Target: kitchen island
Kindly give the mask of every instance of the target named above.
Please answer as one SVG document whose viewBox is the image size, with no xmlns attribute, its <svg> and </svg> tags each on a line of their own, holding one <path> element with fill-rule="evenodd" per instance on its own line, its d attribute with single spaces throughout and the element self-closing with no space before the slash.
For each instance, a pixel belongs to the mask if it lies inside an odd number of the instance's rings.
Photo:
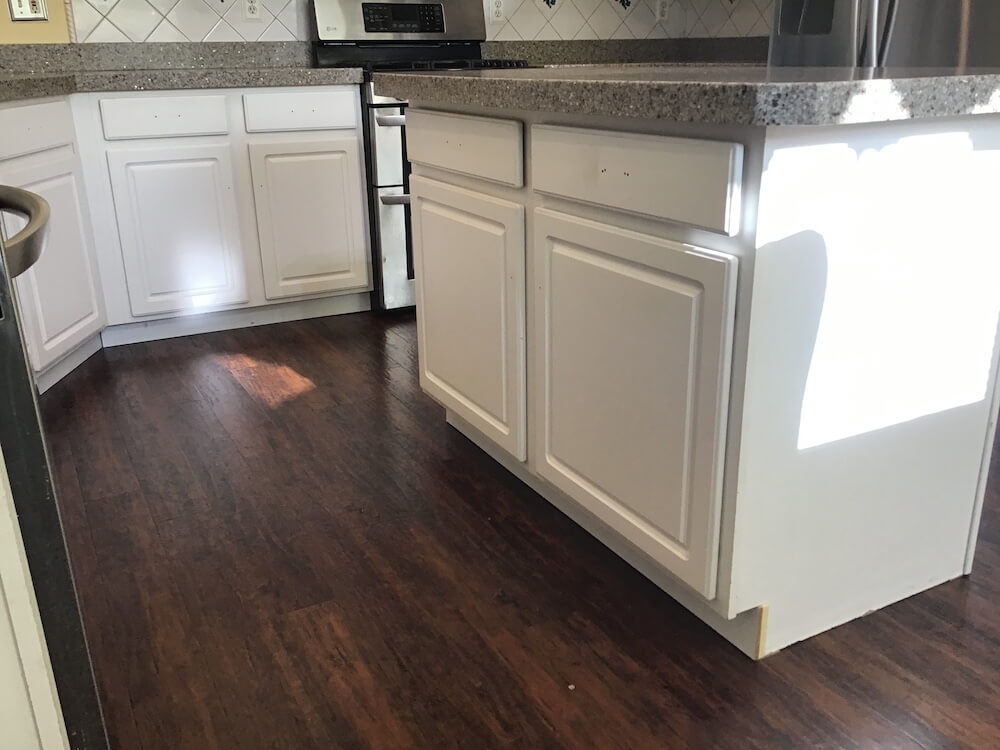
<svg viewBox="0 0 1000 750">
<path fill-rule="evenodd" d="M 377 93 L 410 100 L 407 128 L 417 292 L 421 385 L 446 407 L 450 423 L 750 656 L 756 658 L 971 571 L 995 426 L 1000 245 L 992 220 L 1000 199 L 1000 72 L 899 71 L 871 80 L 846 71 L 682 66 L 578 66 L 530 70 L 376 75 Z"/>
</svg>

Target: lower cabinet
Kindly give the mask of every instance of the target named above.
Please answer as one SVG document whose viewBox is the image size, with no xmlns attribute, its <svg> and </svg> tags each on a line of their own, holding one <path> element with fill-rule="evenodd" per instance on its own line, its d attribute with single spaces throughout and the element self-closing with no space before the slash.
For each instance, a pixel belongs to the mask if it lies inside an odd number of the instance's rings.
<svg viewBox="0 0 1000 750">
<path fill-rule="evenodd" d="M 250 143 L 249 148 L 265 290 L 268 299 L 367 288 L 370 282 L 364 211 L 358 138 L 353 136 L 304 141 Z"/>
<path fill-rule="evenodd" d="M 420 177 L 412 177 L 410 184 L 416 285 L 420 379 L 423 389 L 523 462 L 526 458 L 525 337 L 525 243 L 524 208 L 516 203 Z"/>
<path fill-rule="evenodd" d="M 74 155 L 56 155 L 50 160 L 34 159 L 29 166 L 10 168 L 0 163 L 0 182 L 29 190 L 45 198 L 51 206 L 51 217 L 43 251 L 38 261 L 14 282 L 30 361 L 35 371 L 41 371 L 102 330 L 106 320 L 101 291 L 94 260 L 91 228 L 89 223 L 78 162 Z M 3 220 L 6 236 L 12 236 L 24 226 L 24 220 L 13 215 L 5 215 Z"/>
<path fill-rule="evenodd" d="M 723 451 L 725 435 L 737 265 L 733 257 L 540 208 L 534 213 L 535 325 L 532 443 L 537 472 L 707 598 L 715 596 L 720 527 Z M 445 337 L 448 325 L 441 322 L 439 331 Z"/>
<path fill-rule="evenodd" d="M 173 142 L 169 145 L 110 149 L 107 154 L 131 308 L 134 315 L 165 313 L 246 302 L 248 298 L 229 143 L 192 145 Z"/>
</svg>

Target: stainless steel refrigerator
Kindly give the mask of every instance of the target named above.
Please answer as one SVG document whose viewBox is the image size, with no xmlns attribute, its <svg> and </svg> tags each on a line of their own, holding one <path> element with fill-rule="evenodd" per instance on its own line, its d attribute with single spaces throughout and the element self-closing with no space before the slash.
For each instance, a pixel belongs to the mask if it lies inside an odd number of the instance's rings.
<svg viewBox="0 0 1000 750">
<path fill-rule="evenodd" d="M 770 63 L 775 66 L 831 66 L 867 68 L 902 68 L 925 67 L 961 69 L 1000 67 L 1000 0 L 777 0 L 771 38 Z"/>
<path fill-rule="evenodd" d="M 103 750 L 108 745 L 64 535 L 37 400 L 37 393 L 25 350 L 12 279 L 29 268 L 42 252 L 49 209 L 44 200 L 24 190 L 0 186 L 0 212 L 19 214 L 28 220 L 23 229 L 5 240 L 0 231 L 0 415 L 0 444 L 46 645 L 71 750 Z"/>
</svg>

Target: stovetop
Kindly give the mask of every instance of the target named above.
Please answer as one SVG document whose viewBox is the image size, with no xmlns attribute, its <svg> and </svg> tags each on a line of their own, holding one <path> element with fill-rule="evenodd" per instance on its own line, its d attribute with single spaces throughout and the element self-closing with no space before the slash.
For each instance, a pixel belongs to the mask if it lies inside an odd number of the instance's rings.
<svg viewBox="0 0 1000 750">
<path fill-rule="evenodd" d="M 490 59 L 418 60 L 400 61 L 370 62 L 362 66 L 367 70 L 374 72 L 379 71 L 391 71 L 452 70 L 507 69 L 532 68 L 526 60 Z"/>
<path fill-rule="evenodd" d="M 350 43 L 316 42 L 314 46 L 316 67 L 360 67 L 368 73 L 379 71 L 403 71 L 509 69 L 533 67 L 524 60 L 505 60 L 483 59 L 480 42 L 418 43 Z"/>
</svg>

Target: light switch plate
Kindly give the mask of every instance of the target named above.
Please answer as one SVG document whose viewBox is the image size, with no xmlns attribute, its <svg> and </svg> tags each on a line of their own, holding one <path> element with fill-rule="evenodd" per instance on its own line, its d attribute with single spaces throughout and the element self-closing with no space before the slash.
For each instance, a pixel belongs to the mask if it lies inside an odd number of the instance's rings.
<svg viewBox="0 0 1000 750">
<path fill-rule="evenodd" d="M 10 15 L 12 21 L 43 21 L 48 20 L 47 8 L 44 0 L 8 0 Z"/>
</svg>

